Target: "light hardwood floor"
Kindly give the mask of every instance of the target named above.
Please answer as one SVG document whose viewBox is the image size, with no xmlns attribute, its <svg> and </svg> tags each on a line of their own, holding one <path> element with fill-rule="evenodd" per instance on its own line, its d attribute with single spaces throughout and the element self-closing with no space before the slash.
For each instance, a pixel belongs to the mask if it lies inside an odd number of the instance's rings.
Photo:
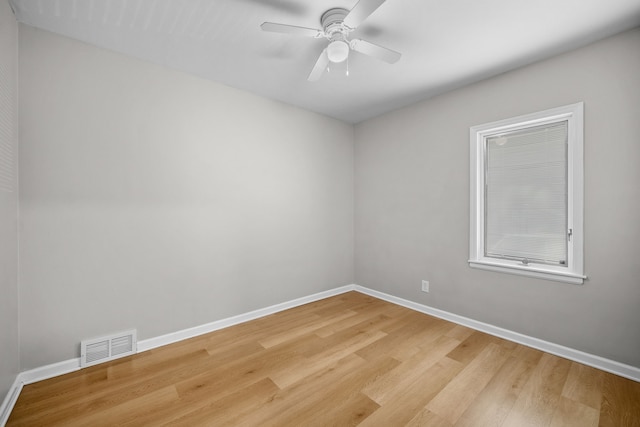
<svg viewBox="0 0 640 427">
<path fill-rule="evenodd" d="M 9 419 L 8 426 L 100 426 L 104 425 L 265 426 L 484 426 L 640 426 L 640 383 L 635 382 L 355 292 L 350 292 L 199 337 L 37 383 L 25 386 Z"/>
</svg>

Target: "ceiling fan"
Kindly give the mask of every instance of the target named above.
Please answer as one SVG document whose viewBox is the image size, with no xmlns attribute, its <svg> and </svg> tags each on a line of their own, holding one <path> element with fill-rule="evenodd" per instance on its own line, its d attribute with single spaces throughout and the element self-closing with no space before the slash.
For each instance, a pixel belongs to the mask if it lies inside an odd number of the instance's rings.
<svg viewBox="0 0 640 427">
<path fill-rule="evenodd" d="M 365 54 L 389 63 L 395 63 L 400 59 L 401 54 L 392 50 L 361 39 L 355 39 L 349 40 L 348 36 L 353 31 L 387 0 L 361 0 L 350 10 L 339 8 L 333 8 L 322 14 L 321 21 L 322 29 L 316 29 L 277 23 L 265 22 L 261 25 L 263 31 L 282 33 L 318 38 L 325 38 L 330 42 L 320 55 L 308 77 L 308 81 L 318 81 L 330 62 L 335 63 L 343 62 L 348 58 L 350 50 Z"/>
</svg>

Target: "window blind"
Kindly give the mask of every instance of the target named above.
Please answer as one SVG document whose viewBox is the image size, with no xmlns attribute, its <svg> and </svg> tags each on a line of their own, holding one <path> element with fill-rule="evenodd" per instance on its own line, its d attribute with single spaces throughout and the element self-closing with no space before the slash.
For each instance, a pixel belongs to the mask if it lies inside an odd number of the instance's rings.
<svg viewBox="0 0 640 427">
<path fill-rule="evenodd" d="M 568 122 L 562 121 L 488 137 L 486 138 L 485 185 L 485 256 L 519 260 L 526 264 L 530 262 L 567 266 L 568 175 L 567 148 Z"/>
</svg>

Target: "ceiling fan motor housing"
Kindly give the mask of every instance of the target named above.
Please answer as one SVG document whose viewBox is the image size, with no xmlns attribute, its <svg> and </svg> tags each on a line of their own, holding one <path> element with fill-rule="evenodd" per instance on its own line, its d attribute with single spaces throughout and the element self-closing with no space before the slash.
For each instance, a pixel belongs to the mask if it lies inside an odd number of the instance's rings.
<svg viewBox="0 0 640 427">
<path fill-rule="evenodd" d="M 322 15 L 321 20 L 322 27 L 328 39 L 333 40 L 334 35 L 342 35 L 345 39 L 347 34 L 352 30 L 345 26 L 343 22 L 349 11 L 341 8 L 335 8 L 327 11 Z"/>
</svg>

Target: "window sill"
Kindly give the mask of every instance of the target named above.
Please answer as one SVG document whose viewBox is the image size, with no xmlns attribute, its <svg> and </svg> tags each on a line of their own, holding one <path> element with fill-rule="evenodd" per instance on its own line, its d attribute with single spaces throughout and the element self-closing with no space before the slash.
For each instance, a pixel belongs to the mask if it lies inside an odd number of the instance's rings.
<svg viewBox="0 0 640 427">
<path fill-rule="evenodd" d="M 570 273 L 564 273 L 546 270 L 529 266 L 525 267 L 515 266 L 507 266 L 502 264 L 476 260 L 468 260 L 470 267 L 497 272 L 507 273 L 542 279 L 573 284 L 583 284 L 584 280 L 586 276 Z"/>
</svg>

